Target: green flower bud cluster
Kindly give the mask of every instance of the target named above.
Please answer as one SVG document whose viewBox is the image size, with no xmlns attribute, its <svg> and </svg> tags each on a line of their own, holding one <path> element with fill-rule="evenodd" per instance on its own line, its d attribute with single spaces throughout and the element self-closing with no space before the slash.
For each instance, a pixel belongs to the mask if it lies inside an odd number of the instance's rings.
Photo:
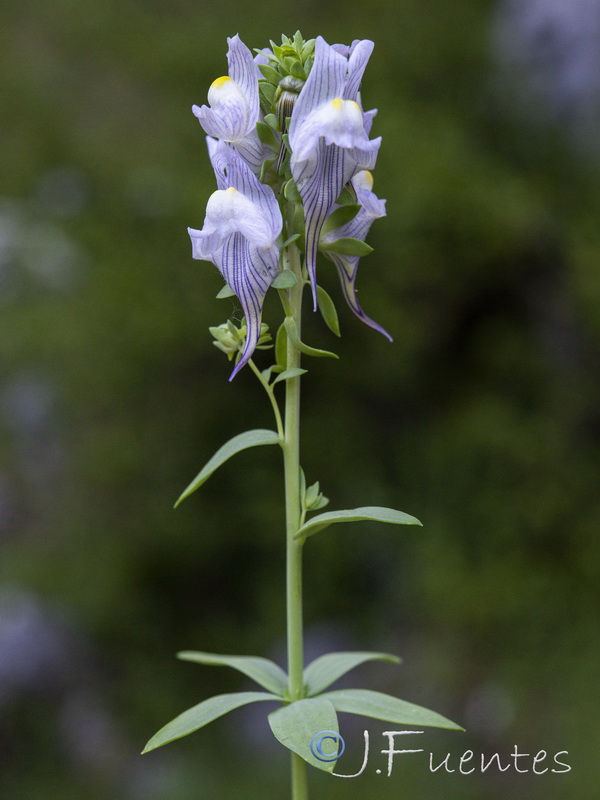
<svg viewBox="0 0 600 800">
<path fill-rule="evenodd" d="M 282 34 L 282 44 L 278 45 L 271 41 L 271 53 L 268 49 L 255 51 L 266 57 L 268 64 L 258 64 L 263 77 L 259 82 L 259 89 L 261 105 L 265 114 L 276 112 L 282 93 L 297 95 L 300 91 L 310 72 L 314 57 L 315 39 L 304 41 L 298 30 L 292 39 Z"/>
<path fill-rule="evenodd" d="M 321 493 L 319 481 L 307 487 L 304 473 L 301 469 L 301 503 L 303 512 L 311 511 L 315 511 L 324 507 L 329 503 L 329 499 Z"/>
<path fill-rule="evenodd" d="M 226 354 L 230 362 L 235 355 L 242 352 L 244 348 L 247 332 L 247 326 L 244 318 L 239 328 L 230 320 L 218 326 L 209 327 L 209 331 L 214 338 L 213 345 Z M 257 347 L 261 349 L 267 349 L 271 347 L 272 338 L 267 324 L 262 323 Z"/>
</svg>

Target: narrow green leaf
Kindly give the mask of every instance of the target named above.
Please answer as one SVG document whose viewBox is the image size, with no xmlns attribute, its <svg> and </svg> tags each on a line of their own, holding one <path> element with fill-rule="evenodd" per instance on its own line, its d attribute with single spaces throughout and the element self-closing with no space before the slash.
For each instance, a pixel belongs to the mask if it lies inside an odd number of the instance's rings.
<svg viewBox="0 0 600 800">
<path fill-rule="evenodd" d="M 142 753 L 146 753 L 170 742 L 190 734 L 221 716 L 237 708 L 250 703 L 262 701 L 281 701 L 274 695 L 262 692 L 240 692 L 214 696 L 185 711 L 162 728 L 148 741 Z"/>
<path fill-rule="evenodd" d="M 360 204 L 350 203 L 338 207 L 327 219 L 322 230 L 321 236 L 325 236 L 329 232 L 334 231 L 351 221 L 357 214 L 361 207 Z"/>
<path fill-rule="evenodd" d="M 339 337 L 341 336 L 337 311 L 333 301 L 329 294 L 320 286 L 318 284 L 317 289 L 318 305 L 324 320 L 328 327 L 335 335 Z"/>
<path fill-rule="evenodd" d="M 259 121 L 256 124 L 256 128 L 257 134 L 261 142 L 274 150 L 279 151 L 280 143 L 274 131 L 266 123 Z"/>
<path fill-rule="evenodd" d="M 314 348 L 304 344 L 299 338 L 295 321 L 292 317 L 286 317 L 284 324 L 286 329 L 287 334 L 296 349 L 307 355 L 317 357 L 331 357 L 336 359 L 339 358 L 336 354 L 331 352 Z"/>
<path fill-rule="evenodd" d="M 255 681 L 270 692 L 283 697 L 287 692 L 288 679 L 286 673 L 275 663 L 265 658 L 250 656 L 231 656 L 195 651 L 184 651 L 177 654 L 179 659 L 205 665 L 228 666 L 239 671 Z"/>
<path fill-rule="evenodd" d="M 297 377 L 303 374 L 307 373 L 307 370 L 300 368 L 291 368 L 280 373 L 277 378 L 273 381 L 273 385 L 281 381 L 287 380 L 291 378 Z"/>
<path fill-rule="evenodd" d="M 282 323 L 279 328 L 276 335 L 275 350 L 276 362 L 284 371 L 287 366 L 287 335 L 284 323 Z"/>
<path fill-rule="evenodd" d="M 356 714 L 402 725 L 434 727 L 457 730 L 464 730 L 463 728 L 434 711 L 425 708 L 376 691 L 357 689 L 347 689 L 328 692 L 321 694 L 320 698 L 328 699 L 337 711 Z"/>
<path fill-rule="evenodd" d="M 183 492 L 175 504 L 176 507 L 203 484 L 224 462 L 240 451 L 257 446 L 275 444 L 280 442 L 278 434 L 273 431 L 262 429 L 255 429 L 235 436 L 218 450 Z"/>
<path fill-rule="evenodd" d="M 320 246 L 323 250 L 349 256 L 357 256 L 362 257 L 367 255 L 373 251 L 372 247 L 359 239 L 344 237 L 331 242 L 321 242 Z"/>
<path fill-rule="evenodd" d="M 259 64 L 259 69 L 264 77 L 267 81 L 275 86 L 278 86 L 282 76 L 279 73 L 279 72 L 269 65 Z"/>
<path fill-rule="evenodd" d="M 230 333 L 235 337 L 238 333 L 238 330 L 235 325 L 231 319 L 228 319 L 226 323 Z"/>
<path fill-rule="evenodd" d="M 375 506 L 371 507 L 362 507 L 328 512 L 314 517 L 304 524 L 298 531 L 296 535 L 297 538 L 305 538 L 314 534 L 335 523 L 368 520 L 394 524 L 401 524 L 422 525 L 419 520 L 409 515 L 391 508 Z"/>
<path fill-rule="evenodd" d="M 268 717 L 271 729 L 275 737 L 286 747 L 299 755 L 310 764 L 326 772 L 332 772 L 336 761 L 321 761 L 312 754 L 310 747 L 311 741 L 316 734 L 322 731 L 328 731 L 339 732 L 337 717 L 332 703 L 319 697 L 299 700 L 270 713 Z"/>
<path fill-rule="evenodd" d="M 330 653 L 317 658 L 304 669 L 304 682 L 309 696 L 318 694 L 348 672 L 365 662 L 375 660 L 386 661 L 394 663 L 401 663 L 401 659 L 394 655 L 376 652 L 357 651 L 353 652 L 344 652 Z"/>
<path fill-rule="evenodd" d="M 296 275 L 290 270 L 285 269 L 278 273 L 278 274 L 274 279 L 271 284 L 272 287 L 278 289 L 287 289 L 296 285 L 298 281 Z"/>
<path fill-rule="evenodd" d="M 235 292 L 226 284 L 218 293 L 216 296 L 216 299 L 222 299 L 230 297 L 235 296 Z"/>
</svg>

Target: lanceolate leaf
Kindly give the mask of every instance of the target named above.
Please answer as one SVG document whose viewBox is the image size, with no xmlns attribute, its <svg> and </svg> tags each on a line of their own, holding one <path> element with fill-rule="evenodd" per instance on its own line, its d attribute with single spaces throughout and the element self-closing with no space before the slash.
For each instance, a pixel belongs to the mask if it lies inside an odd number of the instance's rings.
<svg viewBox="0 0 600 800">
<path fill-rule="evenodd" d="M 265 658 L 249 656 L 231 656 L 195 651 L 184 651 L 177 654 L 180 659 L 205 665 L 228 666 L 248 676 L 269 691 L 280 696 L 284 696 L 287 690 L 287 676 L 283 669 L 273 662 Z"/>
<path fill-rule="evenodd" d="M 310 347 L 302 342 L 299 338 L 295 321 L 293 317 L 286 317 L 285 322 L 285 329 L 290 340 L 299 351 L 310 356 L 339 358 L 336 354 L 331 352 Z"/>
<path fill-rule="evenodd" d="M 336 336 L 340 336 L 339 320 L 335 306 L 330 296 L 322 287 L 318 285 L 317 289 L 318 305 L 324 320 L 328 327 Z"/>
<path fill-rule="evenodd" d="M 307 370 L 300 368 L 291 368 L 280 373 L 277 378 L 273 381 L 273 385 L 281 381 L 287 380 L 291 378 L 298 377 L 307 372 Z"/>
<path fill-rule="evenodd" d="M 333 705 L 336 711 L 356 714 L 402 725 L 435 727 L 458 730 L 464 729 L 438 713 L 425 708 L 376 691 L 357 689 L 347 689 L 328 692 L 320 695 L 320 699 L 328 699 Z"/>
<path fill-rule="evenodd" d="M 394 524 L 402 524 L 421 525 L 419 520 L 409 515 L 391 508 L 373 506 L 327 512 L 314 517 L 304 524 L 297 532 L 296 538 L 305 538 L 314 534 L 335 523 L 368 520 Z"/>
<path fill-rule="evenodd" d="M 318 694 L 348 672 L 363 663 L 368 661 L 379 660 L 400 663 L 401 659 L 396 656 L 384 653 L 360 651 L 354 652 L 344 652 L 330 653 L 317 658 L 304 669 L 304 682 L 309 696 Z"/>
<path fill-rule="evenodd" d="M 163 745 L 192 733 L 217 718 L 237 708 L 250 703 L 262 701 L 281 701 L 277 696 L 262 692 L 241 692 L 214 696 L 187 710 L 174 719 L 157 732 L 148 742 L 142 752 L 146 753 Z"/>
<path fill-rule="evenodd" d="M 374 250 L 371 246 L 359 239 L 347 237 L 338 239 L 332 242 L 322 242 L 320 245 L 321 249 L 348 256 L 357 256 L 361 257 L 369 254 Z"/>
<path fill-rule="evenodd" d="M 310 764 L 326 772 L 332 772 L 336 761 L 321 761 L 312 754 L 310 747 L 313 738 L 318 732 L 326 731 L 339 732 L 336 712 L 331 702 L 320 697 L 299 700 L 270 713 L 268 719 L 274 736 L 286 747 L 299 755 Z"/>
<path fill-rule="evenodd" d="M 275 353 L 277 365 L 283 370 L 285 371 L 287 363 L 287 335 L 284 323 L 282 323 L 277 331 L 275 345 Z"/>
<path fill-rule="evenodd" d="M 321 236 L 325 236 L 329 232 L 334 231 L 351 221 L 357 214 L 361 207 L 359 204 L 351 203 L 352 204 L 343 205 L 337 208 L 327 219 L 323 227 L 321 234 Z"/>
<path fill-rule="evenodd" d="M 280 442 L 278 434 L 273 431 L 262 429 L 255 429 L 235 436 L 218 450 L 184 491 L 175 504 L 175 508 L 197 489 L 226 461 L 238 452 L 255 446 L 276 444 Z"/>
</svg>

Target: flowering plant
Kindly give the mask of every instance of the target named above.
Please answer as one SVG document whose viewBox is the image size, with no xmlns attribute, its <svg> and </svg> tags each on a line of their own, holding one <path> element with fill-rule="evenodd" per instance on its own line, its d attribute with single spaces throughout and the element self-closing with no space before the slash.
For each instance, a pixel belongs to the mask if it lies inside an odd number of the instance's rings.
<svg viewBox="0 0 600 800">
<path fill-rule="evenodd" d="M 210 697 L 180 715 L 152 736 L 144 752 L 191 733 L 239 706 L 260 701 L 277 701 L 281 706 L 267 715 L 273 734 L 292 754 L 292 795 L 295 800 L 307 798 L 306 763 L 332 773 L 338 753 L 323 754 L 321 741 L 338 737 L 337 712 L 349 712 L 399 724 L 460 729 L 456 724 L 428 709 L 368 689 L 327 690 L 338 678 L 368 660 L 400 661 L 396 656 L 378 652 L 326 653 L 304 668 L 302 621 L 302 550 L 307 539 L 336 523 L 369 520 L 393 524 L 421 525 L 417 519 L 394 509 L 370 506 L 313 514 L 329 504 L 317 482 L 307 486 L 299 454 L 301 355 L 334 358 L 335 354 L 306 345 L 301 337 L 302 290 L 310 285 L 315 310 L 319 309 L 329 328 L 339 337 L 339 323 L 333 300 L 317 282 L 318 252 L 335 264 L 345 301 L 358 318 L 390 340 L 389 334 L 363 311 L 355 293 L 359 259 L 373 250 L 364 241 L 373 221 L 385 215 L 385 203 L 372 192 L 373 170 L 382 138 L 369 138 L 375 111 L 363 111 L 359 88 L 374 43 L 358 39 L 350 46 L 329 44 L 321 37 L 306 42 L 299 33 L 253 55 L 237 35 L 228 40 L 228 75 L 215 79 L 208 92 L 208 105 L 192 108 L 203 129 L 218 188 L 208 200 L 203 228 L 189 230 L 194 258 L 214 263 L 226 282 L 218 297 L 237 296 L 245 318 L 239 328 L 231 320 L 210 329 L 215 345 L 235 362 L 230 381 L 248 364 L 265 389 L 274 413 L 276 430 L 253 430 L 237 435 L 218 450 L 180 496 L 177 505 L 201 486 L 221 465 L 241 450 L 262 445 L 279 445 L 283 455 L 286 514 L 288 672 L 266 658 L 185 651 L 178 656 L 186 661 L 232 666 L 266 689 Z M 267 326 L 262 321 L 263 302 L 269 287 L 278 291 L 285 316 L 274 339 L 275 362 L 261 371 L 252 360 L 256 350 L 274 347 Z M 280 409 L 277 386 L 285 384 L 285 410 Z M 315 735 L 327 734 L 314 746 Z"/>
</svg>

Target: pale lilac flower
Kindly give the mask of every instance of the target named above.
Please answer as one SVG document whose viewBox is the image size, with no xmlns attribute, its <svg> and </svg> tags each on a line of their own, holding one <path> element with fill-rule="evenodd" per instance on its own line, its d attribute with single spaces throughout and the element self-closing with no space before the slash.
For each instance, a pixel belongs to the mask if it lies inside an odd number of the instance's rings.
<svg viewBox="0 0 600 800">
<path fill-rule="evenodd" d="M 229 48 L 227 53 L 229 75 L 218 78 L 213 82 L 208 91 L 208 101 L 210 106 L 193 106 L 193 112 L 208 135 L 232 144 L 237 152 L 256 174 L 260 174 L 261 167 L 267 153 L 256 132 L 256 124 L 260 118 L 259 87 L 258 81 L 261 76 L 258 66 L 249 49 L 237 35 L 227 40 Z"/>
<path fill-rule="evenodd" d="M 359 103 L 359 86 L 374 44 L 368 40 L 356 40 L 350 48 L 340 45 L 329 46 L 322 37 L 317 37 L 313 67 L 293 110 L 289 133 L 289 140 L 292 152 L 291 170 L 304 205 L 306 228 L 306 263 L 311 282 L 316 308 L 316 258 L 321 230 L 342 189 L 358 171 L 373 169 L 382 137 L 369 140 L 368 135 L 375 111 L 364 113 Z"/>
<path fill-rule="evenodd" d="M 353 177 L 352 184 L 357 196 L 357 202 L 362 206 L 354 218 L 339 228 L 326 234 L 323 238 L 324 242 L 333 242 L 341 238 L 352 238 L 364 241 L 374 220 L 385 216 L 385 201 L 378 198 L 371 189 L 373 184 L 372 175 L 367 171 L 361 171 Z M 338 271 L 343 292 L 349 306 L 359 319 L 372 328 L 378 331 L 392 342 L 392 338 L 386 330 L 364 313 L 357 299 L 355 285 L 359 260 L 359 256 L 350 256 L 328 251 L 327 255 L 334 263 Z"/>
<path fill-rule="evenodd" d="M 282 216 L 273 190 L 267 185 L 262 184 L 230 145 L 207 137 L 210 158 L 216 175 L 218 189 L 209 197 L 203 230 L 188 229 L 192 242 L 194 258 L 214 262 L 228 285 L 238 297 L 246 319 L 247 331 L 245 345 L 240 360 L 230 376 L 230 381 L 250 359 L 260 337 L 262 308 L 265 294 L 278 271 L 279 249 L 275 242 L 282 229 Z"/>
</svg>

